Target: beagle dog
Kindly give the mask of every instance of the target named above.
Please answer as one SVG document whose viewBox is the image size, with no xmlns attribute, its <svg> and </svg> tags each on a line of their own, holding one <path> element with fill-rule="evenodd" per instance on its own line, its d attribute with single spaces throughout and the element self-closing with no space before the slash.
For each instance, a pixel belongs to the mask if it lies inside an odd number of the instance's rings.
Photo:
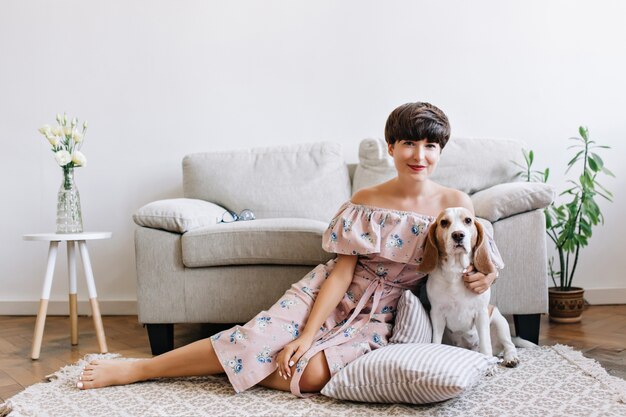
<svg viewBox="0 0 626 417">
<path fill-rule="evenodd" d="M 480 295 L 465 287 L 462 275 L 471 263 L 477 271 L 487 274 L 496 271 L 490 259 L 487 239 L 482 226 L 466 208 L 456 207 L 443 210 L 430 227 L 419 271 L 430 274 L 425 286 L 431 306 L 430 316 L 433 330 L 433 343 L 446 343 L 479 351 L 488 356 L 504 351 L 503 366 L 514 367 L 519 363 L 517 352 L 511 338 L 508 322 L 495 306 L 489 306 L 490 288 Z"/>
</svg>

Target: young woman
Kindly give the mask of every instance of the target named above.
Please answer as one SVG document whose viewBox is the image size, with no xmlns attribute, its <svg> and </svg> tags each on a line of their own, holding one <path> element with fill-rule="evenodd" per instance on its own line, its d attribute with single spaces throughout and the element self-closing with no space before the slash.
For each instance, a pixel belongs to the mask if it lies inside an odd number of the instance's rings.
<svg viewBox="0 0 626 417">
<path fill-rule="evenodd" d="M 380 185 L 358 191 L 351 200 L 343 204 L 323 235 L 323 249 L 337 254 L 337 258 L 319 266 L 291 287 L 277 303 L 245 324 L 150 359 L 137 361 L 95 360 L 85 367 L 77 383 L 78 388 L 85 389 L 124 384 L 160 377 L 202 376 L 225 372 L 236 391 L 240 392 L 256 384 L 300 395 L 320 391 L 332 375 L 360 356 L 385 345 L 392 329 L 392 323 L 398 299 L 404 290 L 413 288 L 425 275 L 417 271 L 428 226 L 442 209 L 461 205 L 473 212 L 471 200 L 462 192 L 439 185 L 429 179 L 436 168 L 442 151 L 451 134 L 447 116 L 432 104 L 418 102 L 402 105 L 391 113 L 385 126 L 385 136 L 398 176 Z M 495 274 L 486 275 L 476 272 L 465 275 L 466 286 L 478 293 L 484 292 L 494 281 Z"/>
</svg>

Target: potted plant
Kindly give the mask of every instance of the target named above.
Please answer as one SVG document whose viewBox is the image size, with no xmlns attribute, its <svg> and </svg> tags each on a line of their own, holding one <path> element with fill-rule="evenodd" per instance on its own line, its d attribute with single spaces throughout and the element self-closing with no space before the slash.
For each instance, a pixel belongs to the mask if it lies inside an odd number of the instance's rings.
<svg viewBox="0 0 626 417">
<path fill-rule="evenodd" d="M 566 174 L 573 168 L 579 169 L 576 179 L 566 181 L 569 187 L 558 195 L 566 200 L 560 203 L 554 202 L 545 210 L 547 235 L 554 244 L 558 258 L 555 263 L 553 256 L 549 261 L 549 272 L 554 286 L 549 288 L 549 310 L 550 320 L 563 323 L 580 322 L 584 305 L 584 289 L 572 286 L 582 249 L 587 246 L 592 235 L 592 228 L 600 223 L 604 224 L 604 218 L 596 201 L 597 195 L 612 202 L 612 193 L 599 183 L 597 178 L 600 173 L 615 177 L 613 173 L 605 167 L 602 158 L 596 153 L 598 149 L 609 149 L 608 146 L 598 145 L 590 139 L 588 128 L 580 126 L 579 131 L 580 137 L 570 137 L 575 143 L 567 148 L 576 153 L 567 165 Z M 547 182 L 550 172 L 548 168 L 543 171 L 533 170 L 534 152 L 523 150 L 526 166 L 515 164 L 524 169 L 517 174 L 528 181 Z"/>
</svg>

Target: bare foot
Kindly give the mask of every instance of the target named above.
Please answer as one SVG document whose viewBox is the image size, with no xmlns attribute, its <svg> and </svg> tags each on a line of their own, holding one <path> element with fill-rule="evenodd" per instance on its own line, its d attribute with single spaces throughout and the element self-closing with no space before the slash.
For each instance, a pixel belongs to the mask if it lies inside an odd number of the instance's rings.
<svg viewBox="0 0 626 417">
<path fill-rule="evenodd" d="M 85 366 L 76 385 L 80 389 L 88 389 L 105 387 L 115 385 L 124 385 L 143 380 L 141 369 L 140 360 L 136 361 L 116 360 L 94 360 Z"/>
</svg>

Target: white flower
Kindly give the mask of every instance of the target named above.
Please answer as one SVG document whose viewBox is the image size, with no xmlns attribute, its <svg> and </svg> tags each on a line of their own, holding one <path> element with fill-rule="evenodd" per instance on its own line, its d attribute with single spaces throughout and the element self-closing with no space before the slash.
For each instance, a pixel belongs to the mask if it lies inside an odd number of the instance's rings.
<svg viewBox="0 0 626 417">
<path fill-rule="evenodd" d="M 72 128 L 76 126 L 78 121 L 76 117 L 74 117 L 71 122 L 71 126 Z"/>
<path fill-rule="evenodd" d="M 56 121 L 60 124 L 62 119 L 60 114 L 58 112 L 56 116 Z"/>
<path fill-rule="evenodd" d="M 48 135 L 46 135 L 46 137 L 50 144 L 54 147 L 58 146 L 60 142 L 60 140 L 58 136 Z"/>
<path fill-rule="evenodd" d="M 65 136 L 71 136 L 72 132 L 72 127 L 70 126 L 64 126 L 63 128 L 63 132 Z"/>
<path fill-rule="evenodd" d="M 72 134 L 72 137 L 75 143 L 80 143 L 83 139 L 83 135 L 76 130 L 74 130 Z"/>
<path fill-rule="evenodd" d="M 62 150 L 55 153 L 55 158 L 57 162 L 60 166 L 64 166 L 71 162 L 72 158 L 72 157 L 69 152 L 65 150 Z"/>
<path fill-rule="evenodd" d="M 63 133 L 63 131 L 61 127 L 60 126 L 56 126 L 56 127 L 51 128 L 51 133 L 55 136 L 61 136 Z"/>
<path fill-rule="evenodd" d="M 87 161 L 86 158 L 83 153 L 79 151 L 75 151 L 72 155 L 71 159 L 73 163 L 77 166 L 81 166 L 82 167 L 86 166 Z"/>
<path fill-rule="evenodd" d="M 38 130 L 42 135 L 47 136 L 51 133 L 51 127 L 47 124 L 38 129 Z"/>
</svg>

